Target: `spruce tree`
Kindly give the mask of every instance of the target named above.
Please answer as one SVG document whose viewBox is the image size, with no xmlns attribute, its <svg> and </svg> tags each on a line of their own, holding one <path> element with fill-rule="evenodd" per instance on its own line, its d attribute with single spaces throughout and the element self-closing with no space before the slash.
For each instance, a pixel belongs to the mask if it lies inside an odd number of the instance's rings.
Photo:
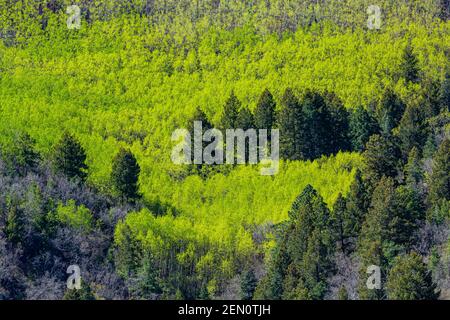
<svg viewBox="0 0 450 320">
<path fill-rule="evenodd" d="M 125 149 L 121 148 L 113 160 L 111 178 L 115 191 L 126 200 L 133 201 L 139 198 L 138 185 L 138 181 L 140 170 L 139 166 L 136 159 L 130 150 Z"/>
<path fill-rule="evenodd" d="M 366 144 L 371 136 L 380 132 L 379 126 L 376 120 L 365 108 L 360 106 L 355 109 L 350 115 L 349 124 L 349 136 L 353 150 L 360 152 L 364 151 Z"/>
<path fill-rule="evenodd" d="M 447 72 L 441 86 L 439 93 L 439 108 L 441 112 L 450 112 L 450 72 Z"/>
<path fill-rule="evenodd" d="M 278 116 L 278 126 L 280 130 L 280 156 L 284 159 L 295 160 L 299 160 L 303 158 L 302 149 L 302 142 L 304 141 L 304 137 L 302 137 L 303 127 L 302 129 L 303 118 L 301 106 L 292 89 L 288 88 L 284 93 L 281 104 L 282 108 Z"/>
<path fill-rule="evenodd" d="M 86 155 L 85 151 L 77 139 L 72 135 L 67 132 L 65 132 L 59 142 L 56 146 L 54 150 L 54 163 L 57 170 L 71 179 L 76 178 L 80 179 L 82 181 L 86 180 L 88 167 L 86 164 Z"/>
<path fill-rule="evenodd" d="M 395 230 L 391 224 L 395 217 L 396 204 L 394 183 L 391 178 L 383 177 L 375 189 L 373 195 L 370 208 L 363 224 L 358 242 L 358 255 L 361 263 L 359 293 L 361 299 L 372 299 L 376 300 L 384 298 L 385 294 L 383 286 L 379 289 L 371 289 L 367 288 L 366 283 L 368 276 L 366 272 L 368 267 L 374 265 L 381 268 L 382 274 L 382 280 L 384 283 L 386 271 L 391 260 L 396 256 L 400 249 L 392 239 L 395 235 Z"/>
<path fill-rule="evenodd" d="M 329 113 L 330 119 L 331 135 L 327 138 L 331 139 L 330 144 L 328 152 L 332 154 L 336 154 L 340 151 L 347 151 L 351 150 L 351 143 L 349 133 L 349 113 L 343 105 L 342 101 L 333 93 L 326 92 L 324 97 L 325 99 L 327 108 Z M 324 137 L 325 139 L 328 137 Z"/>
<path fill-rule="evenodd" d="M 249 268 L 243 274 L 241 280 L 241 299 L 244 300 L 252 300 L 253 298 L 254 293 L 257 286 L 257 280 L 255 275 L 253 269 Z"/>
<path fill-rule="evenodd" d="M 421 256 L 414 251 L 409 254 L 397 257 L 392 268 L 389 273 L 386 286 L 387 290 L 388 298 L 392 300 L 437 300 L 440 294 L 435 283 L 433 281 L 431 272 L 427 268 L 423 261 Z"/>
<path fill-rule="evenodd" d="M 408 156 L 408 161 L 405 166 L 404 173 L 406 184 L 412 188 L 418 190 L 420 185 L 423 180 L 423 173 L 421 161 L 419 152 L 417 148 L 413 147 L 410 152 Z"/>
<path fill-rule="evenodd" d="M 377 115 L 379 124 L 381 129 L 384 134 L 390 134 L 392 130 L 398 125 L 402 117 L 405 110 L 405 106 L 398 96 L 390 89 L 387 89 L 383 94 L 382 98 L 377 108 Z"/>
<path fill-rule="evenodd" d="M 356 172 L 354 180 L 350 187 L 350 190 L 346 202 L 346 209 L 345 213 L 346 217 L 344 220 L 344 233 L 348 235 L 350 239 L 351 238 L 356 238 L 359 234 L 370 204 L 370 194 L 368 190 L 365 182 L 363 179 L 361 171 L 358 169 Z"/>
<path fill-rule="evenodd" d="M 323 155 L 328 155 L 332 153 L 334 148 L 332 146 L 333 142 L 335 138 L 333 136 L 338 133 L 333 132 L 333 125 L 331 121 L 331 115 L 324 98 L 319 93 L 308 91 L 304 96 L 302 102 L 302 114 L 303 122 L 301 128 L 301 148 L 304 159 L 312 160 L 320 157 Z"/>
<path fill-rule="evenodd" d="M 389 177 L 396 177 L 400 166 L 401 152 L 398 146 L 398 142 L 396 138 L 392 136 L 380 135 L 373 135 L 369 140 L 366 147 L 366 150 L 363 155 L 366 168 L 365 173 L 368 180 L 373 186 L 383 175 Z"/>
<path fill-rule="evenodd" d="M 401 74 L 404 79 L 408 82 L 416 83 L 420 80 L 419 75 L 418 59 L 417 58 L 413 51 L 411 44 L 408 44 L 404 50 L 402 60 L 403 58 L 403 60 L 400 66 Z"/>
<path fill-rule="evenodd" d="M 221 118 L 220 123 L 220 127 L 222 130 L 231 129 L 237 128 L 237 123 L 236 122 L 238 118 L 239 112 L 241 108 L 241 103 L 235 94 L 233 90 L 227 100 L 224 107 Z"/>
<path fill-rule="evenodd" d="M 40 156 L 35 147 L 35 140 L 27 133 L 21 133 L 16 137 L 14 141 L 13 148 L 10 153 L 6 155 L 6 160 L 11 168 L 20 175 L 24 175 L 28 172 L 36 168 L 40 160 Z"/>
<path fill-rule="evenodd" d="M 332 214 L 331 212 L 332 232 L 333 236 L 334 236 L 340 250 L 345 253 L 347 248 L 347 241 L 350 236 L 347 232 L 346 227 L 350 222 L 345 220 L 347 219 L 346 210 L 347 212 L 346 205 L 346 199 L 340 193 L 333 207 Z"/>
<path fill-rule="evenodd" d="M 427 128 L 424 111 L 421 107 L 417 106 L 408 106 L 404 113 L 399 125 L 397 135 L 400 140 L 402 152 L 406 158 L 411 149 L 415 147 L 419 150 L 422 150 L 427 138 Z"/>
<path fill-rule="evenodd" d="M 431 206 L 439 205 L 440 200 L 449 201 L 450 199 L 450 139 L 445 139 L 441 144 L 433 159 L 432 173 L 429 180 L 429 185 L 430 187 L 428 200 Z"/>
<path fill-rule="evenodd" d="M 251 112 L 248 107 L 242 107 L 240 111 L 236 120 L 236 128 L 239 128 L 244 130 L 244 131 L 248 129 L 254 129 L 255 127 L 253 114 Z"/>
<path fill-rule="evenodd" d="M 276 104 L 274 100 L 273 96 L 268 89 L 265 89 L 259 99 L 255 110 L 254 117 L 254 121 L 256 128 L 261 129 L 265 129 L 269 130 L 273 128 L 275 123 L 275 114 Z"/>
</svg>

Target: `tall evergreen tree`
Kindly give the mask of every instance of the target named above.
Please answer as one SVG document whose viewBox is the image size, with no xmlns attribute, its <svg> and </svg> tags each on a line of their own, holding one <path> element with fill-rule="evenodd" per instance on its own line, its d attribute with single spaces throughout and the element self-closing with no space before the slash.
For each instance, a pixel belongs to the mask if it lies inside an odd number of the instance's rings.
<svg viewBox="0 0 450 320">
<path fill-rule="evenodd" d="M 437 286 L 433 281 L 431 272 L 427 270 L 427 266 L 423 262 L 421 256 L 415 252 L 409 254 L 397 257 L 392 268 L 389 273 L 386 286 L 387 290 L 388 298 L 392 300 L 435 300 L 439 298 L 439 291 L 437 290 Z"/>
<path fill-rule="evenodd" d="M 6 155 L 6 160 L 11 168 L 20 175 L 24 175 L 28 172 L 36 168 L 40 159 L 40 155 L 36 150 L 35 144 L 35 140 L 27 133 L 21 133 L 15 138 L 12 150 Z"/>
<path fill-rule="evenodd" d="M 392 130 L 398 125 L 402 117 L 405 110 L 405 105 L 395 93 L 391 90 L 387 89 L 383 94 L 382 98 L 377 108 L 377 115 L 381 130 L 386 134 L 390 134 Z"/>
<path fill-rule="evenodd" d="M 241 103 L 235 94 L 233 90 L 227 100 L 224 107 L 221 118 L 220 123 L 220 128 L 223 130 L 236 128 L 237 123 L 236 122 L 238 118 L 239 112 L 241 108 Z"/>
<path fill-rule="evenodd" d="M 439 108 L 441 112 L 450 112 L 450 72 L 447 72 L 440 88 L 439 95 Z"/>
<path fill-rule="evenodd" d="M 345 253 L 347 248 L 347 241 L 350 236 L 352 236 L 347 233 L 348 229 L 346 227 L 350 222 L 345 220 L 349 217 L 346 214 L 347 210 L 346 209 L 346 199 L 340 193 L 333 207 L 331 215 L 332 234 L 334 236 L 340 250 Z"/>
<path fill-rule="evenodd" d="M 428 135 L 427 128 L 424 111 L 422 107 L 416 106 L 408 106 L 405 111 L 399 125 L 397 135 L 400 140 L 401 145 L 401 149 L 405 157 L 407 156 L 411 149 L 414 147 L 421 151 L 425 143 Z"/>
<path fill-rule="evenodd" d="M 412 82 L 415 83 L 419 81 L 420 80 L 419 73 L 418 60 L 416 56 L 413 51 L 411 44 L 408 44 L 404 50 L 403 55 L 403 60 L 400 66 L 401 73 L 403 78 L 408 82 Z"/>
<path fill-rule="evenodd" d="M 379 126 L 376 120 L 364 107 L 360 106 L 355 109 L 349 116 L 349 135 L 353 151 L 363 152 L 366 144 L 371 136 L 380 132 Z"/>
<path fill-rule="evenodd" d="M 421 161 L 419 152 L 417 148 L 413 147 L 410 152 L 408 156 L 408 161 L 405 167 L 404 172 L 406 184 L 412 188 L 418 190 L 419 186 L 423 180 L 423 173 Z"/>
<path fill-rule="evenodd" d="M 323 155 L 328 155 L 332 153 L 333 149 L 332 144 L 334 140 L 333 124 L 331 122 L 331 115 L 324 98 L 318 93 L 309 91 L 304 96 L 302 102 L 302 107 L 303 121 L 301 129 L 302 133 L 301 132 L 302 140 L 301 142 L 303 159 L 316 159 Z"/>
<path fill-rule="evenodd" d="M 365 173 L 368 180 L 373 187 L 382 176 L 392 177 L 396 177 L 398 170 L 401 157 L 401 152 L 398 146 L 398 143 L 394 136 L 378 135 L 373 135 L 367 144 L 364 154 L 364 161 L 366 168 Z"/>
<path fill-rule="evenodd" d="M 349 113 L 343 105 L 342 101 L 333 93 L 327 92 L 325 94 L 325 99 L 328 111 L 330 115 L 331 136 L 329 138 L 331 139 L 329 152 L 334 154 L 340 151 L 346 151 L 351 150 L 351 143 L 349 135 Z"/>
<path fill-rule="evenodd" d="M 254 119 L 254 117 L 248 107 L 242 107 L 240 111 L 236 120 L 236 128 L 239 128 L 245 130 L 255 128 Z"/>
<path fill-rule="evenodd" d="M 278 126 L 280 130 L 280 156 L 285 159 L 295 160 L 299 160 L 303 158 L 302 149 L 302 142 L 304 138 L 302 135 L 303 130 L 302 126 L 303 120 L 301 105 L 291 89 L 287 88 L 284 94 L 281 103 L 282 107 L 278 117 Z"/>
<path fill-rule="evenodd" d="M 255 111 L 254 116 L 254 120 L 256 128 L 261 129 L 265 129 L 269 130 L 273 128 L 275 123 L 275 114 L 276 104 L 273 96 L 268 89 L 265 89 L 258 101 Z"/>
<path fill-rule="evenodd" d="M 86 155 L 85 151 L 77 139 L 72 135 L 67 132 L 65 132 L 59 142 L 56 146 L 54 150 L 54 163 L 57 170 L 65 175 L 70 178 L 78 178 L 83 181 L 86 179 L 88 166 L 86 164 Z"/>
<path fill-rule="evenodd" d="M 138 181 L 140 170 L 139 166 L 136 159 L 130 150 L 128 150 L 121 148 L 118 153 L 113 160 L 111 179 L 114 187 L 117 193 L 125 199 L 133 201 L 139 198 L 138 185 Z"/>
<path fill-rule="evenodd" d="M 363 224 L 358 243 L 358 254 L 361 264 L 361 271 L 359 293 L 361 299 L 372 299 L 377 300 L 385 297 L 383 286 L 379 289 L 370 289 L 366 287 L 367 273 L 367 268 L 373 265 L 381 268 L 382 276 L 382 281 L 384 282 L 386 271 L 392 258 L 399 252 L 399 248 L 395 244 L 392 239 L 395 235 L 395 230 L 391 224 L 395 217 L 395 211 L 396 207 L 394 181 L 390 178 L 383 177 L 375 189 L 373 195 L 370 208 L 366 216 L 365 222 Z"/>
<path fill-rule="evenodd" d="M 257 280 L 255 275 L 253 269 L 249 268 L 243 273 L 241 280 L 241 299 L 244 300 L 252 300 L 257 284 Z"/>
<path fill-rule="evenodd" d="M 430 185 L 429 195 L 428 199 L 431 206 L 438 205 L 441 200 L 450 201 L 450 139 L 445 139 L 441 144 L 433 159 L 432 173 L 429 180 L 429 187 Z"/>
<path fill-rule="evenodd" d="M 344 221 L 344 232 L 351 238 L 355 239 L 359 234 L 370 204 L 370 194 L 367 188 L 366 184 L 363 179 L 361 171 L 358 169 L 356 172 L 354 180 L 350 187 L 350 190 L 346 202 L 346 209 L 345 214 L 347 218 Z M 352 244 L 353 249 L 354 240 Z"/>
</svg>

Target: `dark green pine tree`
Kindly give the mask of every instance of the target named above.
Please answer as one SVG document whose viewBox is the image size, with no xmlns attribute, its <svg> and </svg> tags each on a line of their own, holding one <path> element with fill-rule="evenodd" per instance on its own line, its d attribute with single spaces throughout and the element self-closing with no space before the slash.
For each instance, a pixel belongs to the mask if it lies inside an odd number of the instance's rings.
<svg viewBox="0 0 450 320">
<path fill-rule="evenodd" d="M 413 51 L 411 44 L 408 44 L 404 50 L 403 55 L 403 60 L 400 66 L 400 69 L 402 77 L 408 82 L 416 83 L 420 81 L 419 73 L 420 71 L 418 65 L 418 60 L 416 56 Z"/>
<path fill-rule="evenodd" d="M 440 293 L 437 289 L 437 285 L 433 281 L 432 275 L 423 261 L 421 256 L 414 251 L 409 254 L 397 257 L 392 268 L 389 273 L 386 286 L 387 290 L 388 298 L 392 300 L 438 300 Z"/>
<path fill-rule="evenodd" d="M 333 93 L 327 92 L 325 94 L 325 99 L 328 110 L 330 114 L 331 128 L 330 144 L 330 148 L 329 153 L 335 154 L 341 151 L 347 151 L 351 150 L 351 143 L 349 135 L 349 113 L 343 105 L 342 101 Z"/>
<path fill-rule="evenodd" d="M 265 129 L 269 130 L 273 128 L 275 123 L 275 114 L 276 104 L 273 96 L 268 89 L 265 89 L 259 99 L 255 110 L 254 117 L 254 121 L 256 128 L 261 129 Z"/>
<path fill-rule="evenodd" d="M 258 282 L 256 278 L 255 274 L 252 268 L 249 268 L 242 274 L 240 288 L 241 286 L 241 299 L 244 300 L 252 300 Z"/>
<path fill-rule="evenodd" d="M 302 148 L 302 142 L 304 141 L 304 137 L 302 136 L 303 128 L 302 129 L 303 118 L 301 106 L 297 98 L 293 93 L 292 89 L 288 88 L 283 95 L 281 103 L 281 110 L 278 116 L 278 125 L 280 132 L 280 155 L 283 159 L 296 160 L 303 159 Z"/>
<path fill-rule="evenodd" d="M 429 192 L 428 201 L 432 208 L 433 207 L 439 205 L 443 201 L 450 201 L 450 139 L 445 139 L 441 144 L 438 150 L 433 158 L 433 162 L 432 173 L 429 180 Z"/>
<path fill-rule="evenodd" d="M 427 79 L 422 82 L 422 88 L 420 96 L 424 99 L 418 104 L 422 105 L 423 112 L 426 118 L 430 118 L 436 116 L 440 113 L 441 109 L 441 96 L 442 84 L 438 81 Z"/>
<path fill-rule="evenodd" d="M 85 151 L 77 139 L 72 135 L 67 132 L 65 132 L 59 142 L 56 146 L 54 150 L 54 163 L 57 170 L 71 179 L 76 178 L 80 179 L 82 181 L 86 180 L 88 167 L 86 164 L 86 155 Z"/>
<path fill-rule="evenodd" d="M 242 107 L 240 111 L 236 120 L 236 128 L 239 128 L 245 130 L 250 129 L 254 129 L 255 127 L 254 121 L 254 117 L 248 107 Z"/>
<path fill-rule="evenodd" d="M 321 196 L 316 192 L 312 186 L 308 185 L 297 199 L 295 200 L 289 213 L 290 225 L 287 231 L 286 250 L 288 256 L 291 263 L 285 279 L 285 285 L 283 296 L 287 298 L 301 299 L 307 297 L 314 299 L 322 299 L 326 291 L 326 280 L 330 273 L 332 268 L 331 257 L 334 251 L 334 244 L 331 232 L 331 224 L 330 213 Z"/>
<path fill-rule="evenodd" d="M 364 107 L 360 106 L 355 109 L 350 115 L 349 124 L 349 135 L 353 151 L 364 152 L 365 146 L 371 136 L 380 132 L 380 128 L 376 120 Z"/>
<path fill-rule="evenodd" d="M 420 154 L 417 148 L 413 147 L 410 152 L 408 156 L 408 160 L 405 166 L 404 171 L 405 180 L 407 185 L 415 190 L 419 190 L 421 184 L 423 180 L 423 174 L 422 165 L 421 161 Z"/>
<path fill-rule="evenodd" d="M 304 159 L 310 160 L 318 158 L 322 156 L 331 154 L 333 150 L 332 144 L 334 140 L 333 126 L 331 122 L 331 115 L 329 111 L 324 98 L 319 93 L 308 91 L 304 96 L 302 102 L 302 109 L 303 121 L 301 129 L 301 148 Z"/>
<path fill-rule="evenodd" d="M 372 135 L 366 147 L 366 150 L 363 155 L 364 157 L 364 162 L 366 167 L 365 174 L 371 186 L 375 186 L 382 176 L 392 177 L 396 177 L 401 163 L 401 152 L 396 138 L 392 136 L 380 135 Z"/>
<path fill-rule="evenodd" d="M 390 261 L 397 255 L 400 249 L 395 244 L 392 239 L 395 235 L 395 230 L 391 224 L 395 217 L 397 203 L 395 197 L 394 181 L 390 178 L 383 177 L 373 192 L 371 206 L 366 216 L 365 222 L 363 224 L 358 242 L 358 246 L 357 253 L 359 257 L 361 266 L 360 275 L 359 295 L 361 299 L 377 300 L 385 298 L 384 284 L 386 272 Z M 380 267 L 382 275 L 382 284 L 381 289 L 371 289 L 367 288 L 366 284 L 368 277 L 367 272 L 367 268 L 373 265 Z"/>
<path fill-rule="evenodd" d="M 25 228 L 25 222 L 22 211 L 17 203 L 10 196 L 6 196 L 6 219 L 3 231 L 6 237 L 12 244 L 16 245 L 22 241 L 23 237 L 23 232 Z"/>
<path fill-rule="evenodd" d="M 345 219 L 343 219 L 344 225 L 344 234 L 348 236 L 348 243 L 346 247 L 348 251 L 354 251 L 356 244 L 356 238 L 358 237 L 370 204 L 371 198 L 365 182 L 363 179 L 361 171 L 357 169 L 354 180 L 350 187 L 350 190 L 347 196 L 346 202 Z"/>
<path fill-rule="evenodd" d="M 398 96 L 391 90 L 387 89 L 384 93 L 376 111 L 379 124 L 382 132 L 386 134 L 390 134 L 393 128 L 397 127 L 402 117 L 405 110 L 405 106 Z"/>
<path fill-rule="evenodd" d="M 233 90 L 227 100 L 224 107 L 221 118 L 220 123 L 220 128 L 223 130 L 236 128 L 237 123 L 236 122 L 238 118 L 239 112 L 241 108 L 241 103 L 235 94 Z"/>
<path fill-rule="evenodd" d="M 345 221 L 349 217 L 345 214 L 347 213 L 346 204 L 346 200 L 340 192 L 333 208 L 331 215 L 331 219 L 332 233 L 335 238 L 338 247 L 343 253 L 347 252 L 347 243 L 350 236 L 347 232 L 348 231 L 346 227 L 349 223 L 353 223 L 353 221 Z"/>
<path fill-rule="evenodd" d="M 403 155 L 405 159 L 413 147 L 417 148 L 420 152 L 421 151 L 426 141 L 428 134 L 427 125 L 425 120 L 425 116 L 423 108 L 416 106 L 408 106 L 401 120 L 398 128 L 397 135 L 400 140 L 400 144 Z"/>
<path fill-rule="evenodd" d="M 40 158 L 39 154 L 35 148 L 35 140 L 27 133 L 20 133 L 16 138 L 13 145 L 13 149 L 10 154 L 6 156 L 6 160 L 13 169 L 15 173 L 16 171 L 20 175 L 24 175 L 28 172 L 36 168 L 39 162 Z"/>
<path fill-rule="evenodd" d="M 140 197 L 138 189 L 138 182 L 140 170 L 139 164 L 138 164 L 136 159 L 130 150 L 125 149 L 121 148 L 113 160 L 111 178 L 112 183 L 116 192 L 125 199 L 130 201 L 134 201 Z"/>
<path fill-rule="evenodd" d="M 193 115 L 188 122 L 187 129 L 191 136 L 191 139 L 194 139 L 194 122 L 196 121 L 202 123 L 202 136 L 208 130 L 212 129 L 213 127 L 207 116 L 203 110 L 199 107 L 197 107 Z M 198 175 L 202 177 L 202 178 L 206 178 L 210 173 L 213 169 L 214 166 L 201 164 L 194 164 L 194 149 L 192 149 L 191 156 L 191 165 L 189 165 L 189 173 Z M 208 142 L 202 142 L 202 151 L 208 144 Z"/>
<path fill-rule="evenodd" d="M 439 95 L 439 108 L 441 112 L 450 112 L 450 72 L 447 72 L 440 88 Z"/>
</svg>

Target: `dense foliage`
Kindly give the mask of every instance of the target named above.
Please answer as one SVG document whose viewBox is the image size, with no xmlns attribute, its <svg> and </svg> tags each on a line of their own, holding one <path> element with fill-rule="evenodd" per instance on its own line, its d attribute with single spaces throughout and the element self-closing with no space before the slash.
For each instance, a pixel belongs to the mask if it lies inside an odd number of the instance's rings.
<svg viewBox="0 0 450 320">
<path fill-rule="evenodd" d="M 429 299 L 450 297 L 450 207 L 449 128 L 450 120 L 449 9 L 447 1 L 378 1 L 382 11 L 381 30 L 367 30 L 367 2 L 362 0 L 328 1 L 315 5 L 310 1 L 172 1 L 81 1 L 81 29 L 66 27 L 68 1 L 0 1 L 0 299 L 114 299 L 175 299 L 257 298 L 280 299 Z M 203 128 L 280 128 L 280 169 L 276 176 L 260 176 L 258 165 L 177 165 L 171 162 L 172 132 L 179 127 L 192 132 L 193 120 L 203 121 Z M 79 265 L 82 272 L 82 290 L 65 289 L 68 265 Z M 382 287 L 373 291 L 366 288 L 367 266 L 381 267 Z"/>
</svg>

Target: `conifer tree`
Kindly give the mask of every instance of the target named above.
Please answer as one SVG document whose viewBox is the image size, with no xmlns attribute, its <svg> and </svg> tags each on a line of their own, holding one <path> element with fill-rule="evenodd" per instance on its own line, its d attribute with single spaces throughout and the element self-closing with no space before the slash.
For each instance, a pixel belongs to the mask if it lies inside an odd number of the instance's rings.
<svg viewBox="0 0 450 320">
<path fill-rule="evenodd" d="M 369 192 L 367 189 L 366 183 L 364 182 L 361 171 L 358 169 L 356 172 L 354 180 L 350 187 L 350 190 L 346 200 L 346 210 L 345 214 L 347 218 L 344 221 L 344 233 L 348 235 L 350 238 L 354 238 L 358 237 L 368 209 L 371 201 Z"/>
<path fill-rule="evenodd" d="M 67 132 L 65 132 L 59 142 L 56 146 L 54 152 L 54 163 L 57 170 L 65 175 L 70 178 L 77 178 L 83 181 L 86 179 L 87 174 L 86 155 L 85 151 L 77 139 L 72 135 Z"/>
<path fill-rule="evenodd" d="M 236 120 L 236 128 L 239 128 L 244 130 L 251 129 L 255 128 L 254 119 L 253 115 L 250 110 L 246 107 L 242 107 L 240 111 Z"/>
<path fill-rule="evenodd" d="M 388 298 L 392 300 L 435 300 L 439 298 L 439 291 L 437 290 L 437 286 L 433 281 L 431 272 L 427 268 L 423 261 L 421 256 L 415 252 L 409 254 L 397 257 L 392 268 L 389 273 L 386 286 L 387 290 Z"/>
<path fill-rule="evenodd" d="M 413 51 L 411 44 L 408 44 L 404 50 L 403 55 L 403 60 L 400 66 L 401 73 L 403 78 L 408 82 L 416 83 L 420 80 L 419 75 L 418 59 L 417 58 Z"/>
<path fill-rule="evenodd" d="M 450 72 L 447 72 L 441 86 L 439 93 L 439 108 L 441 112 L 450 112 Z"/>
<path fill-rule="evenodd" d="M 138 185 L 138 181 L 140 170 L 139 166 L 136 159 L 129 149 L 128 150 L 121 148 L 113 160 L 111 179 L 116 192 L 126 200 L 133 201 L 139 198 Z"/>
<path fill-rule="evenodd" d="M 273 96 L 267 88 L 261 95 L 258 101 L 255 111 L 254 116 L 254 120 L 256 128 L 261 129 L 265 129 L 269 130 L 273 128 L 275 123 L 275 114 L 276 104 L 274 100 Z"/>
<path fill-rule="evenodd" d="M 301 106 L 294 94 L 291 88 L 287 88 L 284 94 L 281 103 L 282 107 L 278 117 L 278 126 L 280 130 L 280 156 L 285 159 L 295 160 L 299 160 L 303 158 L 302 149 L 302 142 L 304 138 L 302 135 L 303 130 L 302 126 L 303 118 Z"/>
<path fill-rule="evenodd" d="M 373 135 L 369 140 L 366 147 L 366 151 L 364 153 L 364 161 L 366 168 L 365 173 L 368 180 L 373 187 L 377 182 L 383 175 L 389 177 L 396 177 L 401 157 L 401 152 L 398 146 L 398 141 L 393 136 L 379 135 Z"/>
<path fill-rule="evenodd" d="M 398 125 L 403 115 L 405 108 L 405 106 L 398 96 L 390 89 L 387 89 L 383 94 L 381 101 L 377 108 L 377 115 L 379 124 L 381 129 L 384 134 L 390 134 L 392 130 Z"/>
<path fill-rule="evenodd" d="M 40 159 L 40 155 L 35 148 L 35 140 L 27 133 L 20 133 L 16 138 L 13 145 L 13 149 L 10 153 L 6 155 L 7 161 L 12 166 L 13 170 L 21 175 L 23 175 L 32 170 L 36 168 Z"/>
<path fill-rule="evenodd" d="M 241 299 L 244 300 L 252 300 L 257 284 L 257 280 L 255 275 L 253 269 L 249 268 L 243 273 L 241 280 Z"/>
<path fill-rule="evenodd" d="M 415 147 L 419 150 L 422 150 L 427 138 L 427 126 L 425 120 L 424 110 L 417 106 L 408 106 L 405 111 L 399 125 L 397 135 L 400 140 L 402 152 L 406 157 L 411 149 Z"/>
<path fill-rule="evenodd" d="M 408 186 L 412 188 L 418 190 L 419 186 L 423 179 L 423 173 L 421 161 L 418 149 L 415 147 L 413 147 L 410 152 L 408 156 L 408 161 L 406 165 L 404 170 L 405 180 Z"/>
<path fill-rule="evenodd" d="M 338 246 L 342 252 L 346 252 L 347 240 L 350 236 L 347 232 L 347 227 L 349 223 L 353 223 L 353 221 L 345 221 L 348 217 L 346 214 L 347 211 L 346 206 L 346 199 L 340 193 L 333 207 L 333 210 L 331 214 L 332 228 L 332 234 L 335 236 Z"/>
<path fill-rule="evenodd" d="M 325 102 L 325 99 L 318 93 L 309 91 L 304 95 L 302 102 L 302 114 L 303 122 L 301 128 L 301 147 L 303 158 L 310 160 L 318 158 L 323 155 L 327 155 L 331 154 L 333 150 L 332 145 L 334 139 L 333 135 L 338 133 L 333 132 L 333 126 L 331 122 L 331 115 Z"/>
<path fill-rule="evenodd" d="M 441 144 L 433 159 L 432 173 L 430 177 L 429 186 L 430 186 L 429 195 L 428 199 L 431 206 L 437 205 L 441 200 L 450 201 L 450 139 L 445 139 Z"/>
<path fill-rule="evenodd" d="M 239 112 L 241 108 L 241 103 L 235 94 L 233 90 L 227 100 L 224 107 L 221 118 L 220 123 L 220 127 L 222 130 L 231 129 L 237 128 L 237 123 L 236 122 L 238 118 Z"/>
<path fill-rule="evenodd" d="M 351 113 L 349 117 L 349 135 L 353 151 L 363 152 L 366 144 L 371 136 L 380 132 L 379 126 L 376 120 L 365 108 L 360 106 Z"/>
<path fill-rule="evenodd" d="M 330 119 L 331 135 L 330 133 L 329 139 L 331 139 L 330 144 L 330 149 L 327 151 L 332 154 L 336 154 L 340 151 L 347 151 L 351 150 L 351 144 L 349 132 L 349 113 L 343 105 L 342 101 L 337 97 L 334 93 L 326 92 L 324 97 L 326 102 L 327 109 L 329 113 Z M 324 137 L 325 139 L 328 137 Z"/>
</svg>

